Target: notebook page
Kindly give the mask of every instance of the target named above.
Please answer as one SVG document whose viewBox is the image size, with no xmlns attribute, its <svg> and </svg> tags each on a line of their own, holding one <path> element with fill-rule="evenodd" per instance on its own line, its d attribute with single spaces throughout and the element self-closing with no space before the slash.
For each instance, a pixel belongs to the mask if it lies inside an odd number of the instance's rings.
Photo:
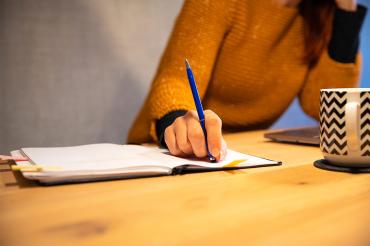
<svg viewBox="0 0 370 246">
<path fill-rule="evenodd" d="M 163 154 L 163 150 L 156 147 L 149 147 L 137 145 L 98 144 L 93 144 L 91 145 L 87 145 L 68 147 L 36 148 L 23 148 L 21 149 L 24 155 L 31 159 L 34 164 L 57 167 L 64 171 L 74 171 L 81 170 L 98 171 L 120 169 L 137 169 L 140 167 L 160 166 L 170 168 L 185 164 L 183 159 Z"/>
<path fill-rule="evenodd" d="M 210 163 L 207 159 L 185 158 L 176 157 L 169 154 L 168 150 L 163 149 L 153 146 L 128 145 L 106 144 L 94 144 L 88 145 L 68 147 L 36 148 L 22 148 L 23 154 L 31 159 L 33 163 L 47 167 L 58 167 L 59 170 L 49 171 L 55 175 L 62 172 L 97 173 L 130 172 L 140 172 L 155 168 L 167 172 L 177 166 L 190 165 L 208 168 L 237 167 L 247 167 L 278 164 L 278 162 L 272 161 L 241 153 L 229 150 L 224 160 L 216 163 Z"/>
<path fill-rule="evenodd" d="M 23 176 L 28 179 L 37 180 L 43 183 L 49 184 L 52 183 L 78 182 L 97 180 L 108 180 L 118 178 L 122 178 L 143 177 L 160 175 L 167 174 L 171 173 L 171 170 L 165 169 L 162 167 L 146 167 L 144 171 L 142 168 L 126 170 L 123 173 L 122 170 L 108 171 L 92 171 L 88 172 L 84 171 L 59 171 L 57 172 L 53 171 L 31 172 L 22 172 Z M 27 166 L 31 166 L 35 164 L 33 164 L 27 161 L 18 161 L 17 165 Z M 12 156 L 23 156 L 20 150 L 15 150 L 10 152 Z"/>
<path fill-rule="evenodd" d="M 279 163 L 279 162 L 269 160 L 250 155 L 245 154 L 228 149 L 226 157 L 221 161 L 214 163 L 209 162 L 206 158 L 202 159 L 194 158 L 189 158 L 184 161 L 182 161 L 188 165 L 191 165 L 209 168 L 235 167 L 249 167 L 263 165 L 275 165 Z"/>
</svg>

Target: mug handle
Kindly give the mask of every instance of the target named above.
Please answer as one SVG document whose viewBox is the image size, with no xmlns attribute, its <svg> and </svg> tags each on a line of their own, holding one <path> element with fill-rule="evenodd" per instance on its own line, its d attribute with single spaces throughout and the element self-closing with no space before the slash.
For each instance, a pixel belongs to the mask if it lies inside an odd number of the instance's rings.
<svg viewBox="0 0 370 246">
<path fill-rule="evenodd" d="M 351 151 L 359 151 L 360 147 L 359 138 L 360 131 L 359 127 L 360 127 L 359 121 L 360 117 L 360 104 L 355 102 L 350 102 L 345 105 L 345 119 L 346 123 L 347 141 L 348 150 Z"/>
</svg>

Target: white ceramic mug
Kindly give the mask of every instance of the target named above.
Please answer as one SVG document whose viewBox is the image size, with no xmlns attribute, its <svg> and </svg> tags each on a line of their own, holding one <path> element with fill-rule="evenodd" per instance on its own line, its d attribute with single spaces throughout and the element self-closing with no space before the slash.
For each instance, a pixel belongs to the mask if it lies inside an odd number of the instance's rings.
<svg viewBox="0 0 370 246">
<path fill-rule="evenodd" d="M 325 159 L 334 165 L 352 167 L 370 167 L 370 88 L 342 88 L 340 89 L 324 89 L 320 91 L 320 147 Z"/>
</svg>

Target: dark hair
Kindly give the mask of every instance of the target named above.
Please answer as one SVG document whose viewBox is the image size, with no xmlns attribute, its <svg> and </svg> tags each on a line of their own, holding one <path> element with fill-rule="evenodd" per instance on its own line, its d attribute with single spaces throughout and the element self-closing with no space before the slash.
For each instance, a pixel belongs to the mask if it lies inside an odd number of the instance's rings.
<svg viewBox="0 0 370 246">
<path fill-rule="evenodd" d="M 320 56 L 324 50 L 327 46 L 330 40 L 332 28 L 332 21 L 334 13 L 335 5 L 335 0 L 302 0 L 299 6 L 299 11 L 303 18 L 304 22 L 304 34 L 305 50 L 303 58 L 308 65 L 312 67 L 316 65 L 318 61 Z"/>
</svg>

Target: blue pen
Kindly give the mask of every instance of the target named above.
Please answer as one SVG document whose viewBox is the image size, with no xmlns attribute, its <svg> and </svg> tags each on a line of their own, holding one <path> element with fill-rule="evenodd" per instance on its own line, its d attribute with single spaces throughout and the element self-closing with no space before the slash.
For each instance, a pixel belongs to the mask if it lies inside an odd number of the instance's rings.
<svg viewBox="0 0 370 246">
<path fill-rule="evenodd" d="M 185 59 L 186 69 L 188 78 L 192 93 L 197 112 L 199 119 L 205 138 L 206 148 L 208 155 L 209 159 L 211 162 L 215 162 L 216 158 L 211 154 L 208 147 L 207 134 L 205 126 L 205 119 L 203 109 L 198 91 L 194 77 L 192 70 L 187 59 Z"/>
</svg>

